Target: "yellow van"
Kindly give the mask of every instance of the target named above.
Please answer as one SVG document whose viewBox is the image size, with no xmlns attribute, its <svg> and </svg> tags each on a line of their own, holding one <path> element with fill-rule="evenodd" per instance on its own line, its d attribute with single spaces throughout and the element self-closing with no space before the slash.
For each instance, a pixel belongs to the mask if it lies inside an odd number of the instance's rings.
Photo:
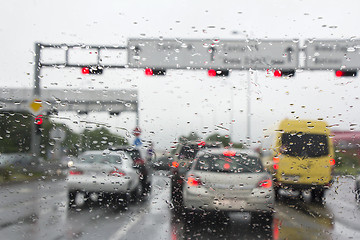
<svg viewBox="0 0 360 240">
<path fill-rule="evenodd" d="M 273 174 L 274 178 L 275 188 L 277 197 L 279 196 L 278 191 L 281 188 L 288 188 L 301 191 L 304 190 L 311 190 L 312 201 L 321 201 L 325 191 L 331 184 L 334 165 L 335 165 L 333 144 L 330 138 L 330 131 L 325 121 L 315 120 L 293 120 L 285 119 L 279 123 L 277 127 L 265 135 L 262 148 L 262 159 L 265 167 Z"/>
</svg>

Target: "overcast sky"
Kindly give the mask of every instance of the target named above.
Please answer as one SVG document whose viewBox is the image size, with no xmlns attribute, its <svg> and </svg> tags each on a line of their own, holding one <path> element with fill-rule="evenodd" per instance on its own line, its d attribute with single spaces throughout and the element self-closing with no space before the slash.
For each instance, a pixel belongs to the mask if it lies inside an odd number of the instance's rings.
<svg viewBox="0 0 360 240">
<path fill-rule="evenodd" d="M 33 86 L 34 58 L 34 42 L 51 43 L 118 45 L 126 45 L 128 38 L 146 38 L 237 39 L 255 38 L 260 39 L 300 39 L 300 45 L 304 39 L 324 39 L 359 38 L 360 2 L 355 0 L 282 1 L 278 0 L 248 1 L 170 1 L 166 0 L 140 1 L 81 1 L 18 0 L 2 2 L 0 21 L 1 54 L 0 59 L 1 72 L 0 83 L 2 88 L 29 88 Z M 140 126 L 143 130 L 143 139 L 152 139 L 158 147 L 169 147 L 178 136 L 194 131 L 206 136 L 215 131 L 229 135 L 230 121 L 234 120 L 232 136 L 235 141 L 246 140 L 247 80 L 251 79 L 251 140 L 256 141 L 261 139 L 262 131 L 280 119 L 297 117 L 310 119 L 323 118 L 331 124 L 340 126 L 332 128 L 349 130 L 351 126 L 357 130 L 360 119 L 359 88 L 359 78 L 335 78 L 333 71 L 299 71 L 294 78 L 285 79 L 266 76 L 265 72 L 259 71 L 251 74 L 245 71 L 233 71 L 227 78 L 210 78 L 205 71 L 168 70 L 166 77 L 145 77 L 143 71 L 134 69 L 118 70 L 106 70 L 102 76 L 82 76 L 79 69 L 43 69 L 42 88 L 121 89 L 139 89 Z M 126 114 L 111 118 L 105 113 L 93 113 L 86 116 L 78 116 L 71 113 L 61 113 L 60 118 L 79 119 L 104 123 L 110 123 L 112 131 L 116 131 L 116 127 L 135 128 L 135 114 Z M 79 133 L 86 125 L 60 119 Z M 123 131 L 118 132 L 125 135 Z"/>
</svg>

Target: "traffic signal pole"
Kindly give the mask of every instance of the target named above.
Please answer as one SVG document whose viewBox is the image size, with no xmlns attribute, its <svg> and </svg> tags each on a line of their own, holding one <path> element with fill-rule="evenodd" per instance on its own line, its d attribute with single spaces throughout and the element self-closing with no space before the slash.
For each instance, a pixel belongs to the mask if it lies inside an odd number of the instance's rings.
<svg viewBox="0 0 360 240">
<path fill-rule="evenodd" d="M 34 64 L 35 68 L 34 73 L 34 84 L 33 95 L 34 99 L 38 98 L 39 100 L 41 96 L 40 85 L 40 77 L 41 69 L 40 56 L 41 46 L 39 43 L 35 43 L 35 59 Z M 37 127 L 39 127 L 35 124 L 35 120 L 36 116 L 32 116 L 31 129 L 31 144 L 30 148 L 31 152 L 34 156 L 39 157 L 40 155 L 40 142 L 41 138 L 40 134 L 37 133 Z"/>
<path fill-rule="evenodd" d="M 69 68 L 88 68 L 88 74 L 101 74 L 104 68 L 116 68 L 121 69 L 129 67 L 123 64 L 102 64 L 100 54 L 101 50 L 111 50 L 126 51 L 128 46 L 110 46 L 88 45 L 85 47 L 91 49 L 96 49 L 97 53 L 97 63 L 92 66 L 81 64 L 73 64 L 69 62 L 69 49 L 80 48 L 85 48 L 83 45 L 67 45 L 49 44 L 35 43 L 34 78 L 33 99 L 41 99 L 41 92 L 40 85 L 41 71 L 42 67 L 52 67 L 61 66 Z M 64 49 L 65 53 L 65 59 L 60 61 L 61 62 L 53 63 L 41 62 L 41 48 L 54 49 Z M 38 130 L 41 125 L 35 124 L 36 116 L 33 116 L 31 126 L 31 142 L 30 151 L 34 156 L 39 157 L 40 153 L 40 148 L 41 134 Z M 139 109 L 137 101 L 136 118 L 136 125 L 139 126 Z"/>
<path fill-rule="evenodd" d="M 250 147 L 251 139 L 251 73 L 252 75 L 251 70 L 248 70 L 247 73 L 247 126 L 246 137 L 247 141 L 246 142 L 248 147 Z"/>
</svg>

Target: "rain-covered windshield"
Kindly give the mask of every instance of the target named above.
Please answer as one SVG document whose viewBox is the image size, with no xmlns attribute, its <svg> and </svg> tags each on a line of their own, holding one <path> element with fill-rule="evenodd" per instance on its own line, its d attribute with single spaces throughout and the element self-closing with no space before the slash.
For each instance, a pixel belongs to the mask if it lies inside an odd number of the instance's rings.
<svg viewBox="0 0 360 240">
<path fill-rule="evenodd" d="M 107 240 L 244 239 L 288 240 L 296 239 L 360 239 L 360 0 L 105 0 L 2 0 L 0 8 L 0 239 L 31 240 Z"/>
</svg>

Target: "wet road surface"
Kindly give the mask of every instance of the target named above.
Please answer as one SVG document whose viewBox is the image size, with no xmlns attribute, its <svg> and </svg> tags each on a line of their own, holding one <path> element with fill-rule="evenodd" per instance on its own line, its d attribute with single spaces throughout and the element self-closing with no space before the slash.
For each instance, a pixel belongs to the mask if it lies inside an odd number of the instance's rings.
<svg viewBox="0 0 360 240">
<path fill-rule="evenodd" d="M 113 240 L 120 239 L 171 239 L 312 239 L 360 239 L 360 208 L 357 204 L 354 197 L 354 180 L 350 178 L 338 178 L 332 188 L 327 191 L 325 204 L 318 204 L 310 203 L 306 195 L 302 201 L 295 198 L 284 198 L 276 204 L 275 209 L 276 213 L 272 222 L 254 226 L 250 225 L 250 213 L 231 213 L 227 215 L 220 215 L 210 214 L 206 216 L 184 216 L 183 212 L 174 207 L 170 199 L 169 179 L 164 172 L 155 172 L 151 194 L 141 202 L 130 204 L 127 209 L 115 211 L 106 207 L 95 205 L 78 208 L 68 209 L 68 204 L 66 184 L 65 180 L 58 180 L 43 182 L 34 182 L 18 185 L 1 186 L 0 211 L 0 239 L 109 239 Z"/>
</svg>

